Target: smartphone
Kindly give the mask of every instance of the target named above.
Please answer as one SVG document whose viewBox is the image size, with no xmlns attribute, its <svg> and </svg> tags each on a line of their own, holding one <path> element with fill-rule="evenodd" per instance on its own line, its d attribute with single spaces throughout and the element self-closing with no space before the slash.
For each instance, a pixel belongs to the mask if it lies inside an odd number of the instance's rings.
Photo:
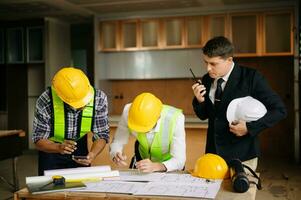
<svg viewBox="0 0 301 200">
<path fill-rule="evenodd" d="M 201 80 L 197 79 L 191 68 L 189 68 L 195 82 L 201 84 L 202 84 Z"/>
<path fill-rule="evenodd" d="M 72 155 L 72 159 L 78 159 L 76 160 L 81 159 L 87 159 L 87 156 L 82 156 Z"/>
</svg>

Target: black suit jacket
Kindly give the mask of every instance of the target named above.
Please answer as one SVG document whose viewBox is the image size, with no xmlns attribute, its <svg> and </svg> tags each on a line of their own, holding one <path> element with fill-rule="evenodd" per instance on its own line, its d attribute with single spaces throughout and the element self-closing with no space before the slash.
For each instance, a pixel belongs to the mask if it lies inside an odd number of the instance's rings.
<svg viewBox="0 0 301 200">
<path fill-rule="evenodd" d="M 214 80 L 207 74 L 201 79 L 206 88 L 207 92 L 205 95 L 205 102 L 199 103 L 195 97 L 193 100 L 193 107 L 196 114 L 202 121 L 208 119 L 208 125 L 206 149 L 206 153 L 215 153 L 223 157 L 227 161 L 233 158 L 238 158 L 243 161 L 258 157 L 259 153 L 259 143 L 257 135 L 263 130 L 274 125 L 286 116 L 286 109 L 280 97 L 270 88 L 265 79 L 259 72 L 253 69 L 235 65 L 224 88 L 222 99 L 218 107 L 216 109 L 209 98 L 209 90 Z M 232 100 L 237 98 L 251 96 L 264 104 L 267 109 L 267 113 L 261 118 L 259 120 L 247 123 L 248 134 L 239 138 L 229 131 L 229 123 L 227 120 L 226 115 L 227 107 Z"/>
</svg>

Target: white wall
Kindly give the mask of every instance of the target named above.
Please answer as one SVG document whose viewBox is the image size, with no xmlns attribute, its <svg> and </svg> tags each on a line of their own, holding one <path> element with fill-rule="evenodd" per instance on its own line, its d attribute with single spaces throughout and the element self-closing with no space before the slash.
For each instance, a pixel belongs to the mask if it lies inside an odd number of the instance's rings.
<svg viewBox="0 0 301 200">
<path fill-rule="evenodd" d="M 169 50 L 147 51 L 125 52 L 99 53 L 95 56 L 101 58 L 96 64 L 96 68 L 105 69 L 101 73 L 105 73 L 105 79 L 155 79 L 178 78 L 188 78 L 192 76 L 188 68 L 191 68 L 198 76 L 206 74 L 206 70 L 203 66 L 203 62 L 201 58 L 201 49 L 184 49 L 182 50 Z M 95 74 L 95 79 L 99 79 L 100 74 L 103 78 L 104 74 L 98 73 Z"/>
<path fill-rule="evenodd" d="M 45 63 L 45 85 L 47 86 L 51 84 L 51 80 L 54 75 L 60 68 L 71 65 L 71 60 L 70 29 L 70 24 L 53 18 L 46 18 L 45 21 L 46 46 Z"/>
</svg>

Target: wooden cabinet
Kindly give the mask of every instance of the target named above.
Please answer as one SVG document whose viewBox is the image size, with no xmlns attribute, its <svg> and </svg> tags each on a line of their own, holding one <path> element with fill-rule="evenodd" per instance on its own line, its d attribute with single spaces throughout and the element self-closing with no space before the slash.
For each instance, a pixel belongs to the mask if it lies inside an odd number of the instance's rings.
<svg viewBox="0 0 301 200">
<path fill-rule="evenodd" d="M 44 30 L 43 25 L 39 26 L 35 26 L 13 27 L 9 27 L 5 28 L 0 31 L 0 63 L 14 64 L 27 63 L 40 63 L 44 62 Z"/>
<path fill-rule="evenodd" d="M 119 21 L 110 21 L 106 22 L 102 22 L 100 28 L 100 49 L 104 51 L 112 51 L 117 50 L 121 47 L 119 47 L 120 43 L 119 38 Z"/>
<path fill-rule="evenodd" d="M 263 17 L 263 42 L 264 40 L 263 49 L 263 54 L 266 55 L 293 55 L 293 16 L 291 12 L 273 12 L 271 13 L 265 13 Z"/>
<path fill-rule="evenodd" d="M 43 27 L 39 26 L 37 27 L 27 27 L 27 62 L 30 63 L 40 63 L 44 62 L 44 36 Z"/>
<path fill-rule="evenodd" d="M 185 46 L 188 47 L 202 47 L 202 46 L 204 42 L 204 26 L 203 17 L 201 16 L 197 16 L 195 17 L 186 17 L 185 20 Z"/>
<path fill-rule="evenodd" d="M 237 55 L 242 56 L 255 56 L 257 52 L 257 42 L 259 37 L 258 33 L 259 19 L 258 15 L 254 14 L 237 14 L 231 16 L 231 26 L 230 32 L 235 49 L 234 53 Z"/>
<path fill-rule="evenodd" d="M 224 36 L 229 38 L 233 43 L 235 47 L 235 56 L 241 57 L 254 56 L 287 55 L 293 55 L 293 11 L 273 12 L 260 11 L 262 12 L 244 13 L 231 13 L 214 15 L 200 16 L 170 17 L 150 19 L 138 19 L 103 22 L 100 23 L 101 36 L 100 39 L 100 50 L 105 51 L 117 51 L 163 49 L 188 48 L 200 48 L 210 39 L 217 36 Z"/>
<path fill-rule="evenodd" d="M 218 36 L 227 36 L 226 33 L 226 15 L 212 15 L 207 17 L 208 30 L 207 37 L 208 41 L 211 38 Z"/>
<path fill-rule="evenodd" d="M 23 37 L 24 39 L 24 33 L 23 28 L 19 27 L 17 28 L 9 28 L 6 30 L 7 36 L 6 34 L 7 42 L 7 63 L 12 64 L 20 63 L 24 63 L 24 42 Z"/>
<path fill-rule="evenodd" d="M 163 22 L 163 47 L 171 48 L 175 48 L 184 47 L 184 18 L 165 18 Z"/>
<path fill-rule="evenodd" d="M 140 37 L 141 43 L 141 49 L 157 49 L 159 48 L 161 44 L 160 45 L 161 38 L 159 38 L 160 34 L 161 27 L 160 21 L 157 19 L 142 19 L 140 22 L 140 27 L 139 25 L 140 31 L 137 31 L 141 33 Z"/>
<path fill-rule="evenodd" d="M 138 44 L 138 20 L 131 20 L 127 21 L 123 21 L 121 24 L 121 49 L 126 50 L 137 50 Z"/>
</svg>

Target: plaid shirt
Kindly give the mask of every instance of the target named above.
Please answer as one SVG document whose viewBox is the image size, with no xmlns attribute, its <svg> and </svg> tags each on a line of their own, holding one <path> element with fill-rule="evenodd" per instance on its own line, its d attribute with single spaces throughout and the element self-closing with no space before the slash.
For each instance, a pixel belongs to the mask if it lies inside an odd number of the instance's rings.
<svg viewBox="0 0 301 200">
<path fill-rule="evenodd" d="M 33 136 L 32 141 L 35 143 L 41 139 L 48 139 L 50 136 L 52 125 L 51 123 L 52 107 L 50 95 L 50 90 L 48 89 L 40 95 L 36 103 L 35 114 L 33 124 Z M 93 125 L 92 132 L 93 130 L 93 141 L 100 139 L 104 139 L 108 144 L 109 138 L 108 110 L 107 96 L 100 90 L 96 90 L 95 95 L 95 109 Z M 78 119 L 80 116 L 80 110 L 75 110 L 71 108 L 68 104 L 65 115 L 68 119 L 68 127 L 67 132 L 68 138 L 76 138 L 77 131 L 78 127 Z"/>
</svg>

